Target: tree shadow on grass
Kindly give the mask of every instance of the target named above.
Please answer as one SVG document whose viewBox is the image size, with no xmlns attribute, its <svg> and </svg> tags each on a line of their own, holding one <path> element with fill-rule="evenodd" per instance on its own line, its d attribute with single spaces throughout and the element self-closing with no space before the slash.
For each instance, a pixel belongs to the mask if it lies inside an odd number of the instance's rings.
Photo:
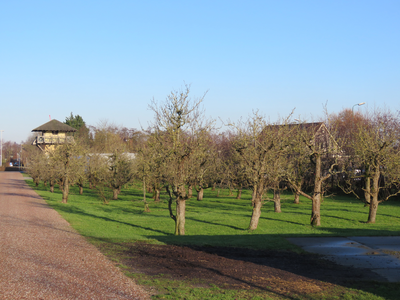
<svg viewBox="0 0 400 300">
<path fill-rule="evenodd" d="M 240 230 L 242 231 L 247 229 L 245 228 L 241 228 L 236 226 L 220 223 L 215 222 L 207 221 L 202 220 L 191 217 L 186 217 L 186 219 L 192 220 L 194 221 L 208 224 L 221 226 L 234 229 L 236 230 Z"/>
<path fill-rule="evenodd" d="M 260 219 L 263 219 L 268 220 L 281 222 L 288 223 L 296 225 L 302 225 L 300 226 L 308 225 L 310 224 L 307 224 L 296 222 L 286 220 L 282 220 L 274 218 L 270 218 L 263 216 L 261 216 Z"/>
<path fill-rule="evenodd" d="M 100 219 L 105 221 L 112 222 L 116 223 L 146 230 L 162 234 L 169 234 L 168 232 L 156 229 L 149 227 L 142 226 L 135 224 L 127 222 L 125 222 L 110 218 L 102 216 L 100 216 L 86 212 L 85 211 L 74 206 L 70 206 L 61 204 L 56 204 L 58 205 L 52 205 L 52 206 L 57 208 L 58 211 L 60 211 L 72 214 L 85 216 L 90 217 L 96 219 Z"/>
<path fill-rule="evenodd" d="M 384 216 L 394 218 L 400 219 L 400 216 L 392 215 L 384 214 L 380 214 L 378 211 L 377 216 L 379 217 L 380 216 Z"/>
<path fill-rule="evenodd" d="M 273 270 L 263 268 L 265 267 L 284 271 L 307 278 L 326 282 L 350 288 L 356 288 L 392 300 L 398 299 L 397 293 L 400 283 L 385 283 L 387 280 L 369 269 L 349 267 L 340 265 L 322 258 L 320 255 L 298 251 L 290 251 L 281 249 L 294 249 L 289 247 L 284 246 L 287 237 L 307 237 L 307 234 L 264 235 L 249 234 L 247 235 L 238 235 L 228 236 L 224 235 L 216 236 L 183 236 L 179 237 L 169 236 L 152 236 L 150 237 L 168 245 L 180 245 L 184 254 L 184 246 L 194 250 L 208 253 L 229 259 L 233 265 L 242 266 L 243 262 L 252 264 L 255 270 L 259 269 L 258 276 L 269 279 L 272 275 L 267 272 L 273 272 Z M 335 234 L 340 231 L 344 236 L 355 235 L 359 236 L 378 235 L 397 235 L 398 231 L 362 230 L 349 230 L 334 228 L 330 230 Z M 265 242 L 263 245 L 264 249 L 254 249 L 254 245 L 263 240 L 267 240 L 266 244 L 272 244 L 277 243 L 279 250 L 265 249 Z M 215 269 L 211 268 L 209 271 L 221 276 L 226 276 L 232 279 L 227 271 L 220 272 L 220 265 L 215 265 Z M 241 245 L 244 243 L 253 249 L 246 248 L 236 246 L 235 240 L 240 240 Z M 383 285 L 387 286 L 386 291 L 375 289 L 379 285 Z M 178 260 L 184 265 L 185 256 L 179 255 Z M 239 274 L 235 274 L 237 281 L 243 280 Z M 234 261 L 242 262 L 236 263 Z"/>
<path fill-rule="evenodd" d="M 322 219 L 325 218 L 331 218 L 336 219 L 343 220 L 351 222 L 357 221 L 353 218 L 350 219 L 350 218 L 341 217 L 333 215 L 329 215 L 324 213 L 324 215 L 323 213 L 321 217 Z"/>
<path fill-rule="evenodd" d="M 231 211 L 232 211 L 232 206 L 242 209 L 244 209 L 247 207 L 251 207 L 251 202 L 244 204 L 231 203 L 212 201 L 200 200 L 202 201 L 193 200 L 194 203 L 197 203 L 195 204 L 191 204 L 196 207 L 203 208 L 213 209 L 218 208 L 218 210 Z M 189 203 L 193 201 L 191 200 L 190 199 Z"/>
</svg>

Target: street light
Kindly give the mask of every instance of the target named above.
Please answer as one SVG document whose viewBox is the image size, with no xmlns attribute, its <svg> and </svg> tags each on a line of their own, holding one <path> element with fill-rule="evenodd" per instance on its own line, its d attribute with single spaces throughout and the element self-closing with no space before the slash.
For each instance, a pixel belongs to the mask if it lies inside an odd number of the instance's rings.
<svg viewBox="0 0 400 300">
<path fill-rule="evenodd" d="M 22 144 L 21 147 L 19 157 L 19 170 L 21 171 L 22 157 Z"/>
<path fill-rule="evenodd" d="M 356 106 L 360 106 L 365 104 L 365 102 L 361 102 L 363 103 L 360 103 L 353 105 L 352 110 L 353 113 L 354 111 L 354 107 Z"/>
<path fill-rule="evenodd" d="M 2 167 L 2 158 L 3 160 L 2 155 L 2 146 L 3 142 L 2 138 L 2 134 L 4 130 L 0 130 L 1 134 L 1 142 L 0 143 L 1 147 L 0 145 L 1 150 L 0 154 L 1 152 L 0 159 L 0 167 Z"/>
</svg>

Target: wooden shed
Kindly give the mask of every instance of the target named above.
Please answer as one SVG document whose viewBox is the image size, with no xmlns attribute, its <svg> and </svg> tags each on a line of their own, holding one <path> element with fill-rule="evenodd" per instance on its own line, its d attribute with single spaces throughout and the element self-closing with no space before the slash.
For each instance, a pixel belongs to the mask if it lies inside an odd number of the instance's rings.
<svg viewBox="0 0 400 300">
<path fill-rule="evenodd" d="M 57 145 L 68 143 L 72 143 L 74 140 L 73 136 L 68 136 L 67 133 L 78 131 L 76 129 L 57 120 L 54 119 L 32 130 L 32 132 L 38 132 L 38 134 L 35 138 L 32 144 L 35 145 L 43 151 L 49 151 L 54 150 Z"/>
</svg>

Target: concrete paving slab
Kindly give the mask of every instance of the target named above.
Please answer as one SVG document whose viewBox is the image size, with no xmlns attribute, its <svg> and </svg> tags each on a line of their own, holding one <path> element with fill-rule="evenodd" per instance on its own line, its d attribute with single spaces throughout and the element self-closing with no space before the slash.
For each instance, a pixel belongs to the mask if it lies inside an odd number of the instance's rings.
<svg viewBox="0 0 400 300">
<path fill-rule="evenodd" d="M 375 269 L 396 269 L 400 272 L 400 261 L 388 255 L 384 256 L 330 256 L 324 257 L 329 260 L 345 266 L 350 266 L 358 268 L 366 268 L 374 270 Z"/>
<path fill-rule="evenodd" d="M 400 251 L 400 236 L 394 236 L 390 237 L 332 237 L 292 238 L 286 239 L 292 243 L 299 246 L 306 251 L 322 255 L 326 259 L 342 265 L 358 268 L 367 268 L 380 275 L 390 282 L 400 282 L 400 259 L 394 255 L 396 251 Z"/>
<path fill-rule="evenodd" d="M 390 282 L 400 282 L 400 273 L 398 269 L 374 269 L 373 271 L 378 274 L 385 278 Z"/>
<path fill-rule="evenodd" d="M 313 246 L 319 245 L 323 247 L 329 247 L 331 246 L 344 244 L 351 241 L 346 237 L 307 237 L 303 238 L 287 238 L 288 241 L 301 247 L 306 246 L 315 245 Z"/>
<path fill-rule="evenodd" d="M 376 255 L 387 255 L 376 250 L 362 245 L 357 243 L 356 245 L 349 245 L 345 244 L 341 246 L 321 246 L 317 245 L 309 246 L 304 246 L 302 247 L 305 251 L 313 253 L 317 253 L 323 255 L 334 255 L 338 256 L 338 255 L 342 256 L 357 255 L 361 256 L 362 255 L 367 255 L 371 254 Z"/>
<path fill-rule="evenodd" d="M 385 237 L 379 236 L 381 237 L 348 237 L 348 238 L 357 242 L 365 245 L 372 248 L 378 249 L 382 248 L 386 249 L 389 245 L 391 249 L 395 250 L 400 251 L 400 236 L 391 236 Z"/>
</svg>

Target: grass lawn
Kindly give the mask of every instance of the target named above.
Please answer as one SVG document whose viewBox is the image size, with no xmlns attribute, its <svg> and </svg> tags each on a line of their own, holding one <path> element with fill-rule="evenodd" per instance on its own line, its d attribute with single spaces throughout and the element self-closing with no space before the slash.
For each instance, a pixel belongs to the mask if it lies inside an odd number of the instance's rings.
<svg viewBox="0 0 400 300">
<path fill-rule="evenodd" d="M 247 230 L 251 215 L 251 191 L 243 191 L 241 200 L 236 200 L 234 196 L 228 196 L 228 191 L 224 190 L 217 199 L 217 191 L 205 190 L 203 201 L 198 201 L 194 198 L 186 203 L 186 236 L 174 236 L 174 222 L 169 216 L 165 194 L 160 203 L 153 202 L 148 193 L 150 212 L 145 214 L 140 184 L 123 190 L 118 199 L 104 205 L 94 191 L 85 188 L 83 195 L 78 195 L 78 187 L 72 187 L 68 205 L 61 203 L 61 193 L 57 188 L 54 194 L 49 192 L 49 188 L 42 185 L 35 187 L 29 179 L 29 184 L 82 235 L 101 249 L 106 249 L 108 255 L 118 261 L 119 250 L 114 246 L 142 242 L 159 244 L 215 246 L 296 251 L 301 253 L 300 249 L 286 241 L 285 237 L 326 236 L 367 236 L 400 235 L 400 200 L 396 199 L 379 205 L 376 224 L 367 224 L 368 208 L 355 198 L 343 196 L 325 199 L 321 207 L 321 227 L 310 227 L 311 202 L 301 197 L 301 204 L 293 204 L 293 194 L 282 194 L 282 213 L 273 213 L 273 202 L 266 201 L 263 207 L 258 229 L 252 232 Z M 353 288 L 345 287 L 338 287 L 328 293 L 320 293 L 304 296 L 298 295 L 280 296 L 252 291 L 235 291 L 221 289 L 215 286 L 209 288 L 195 287 L 189 282 L 172 281 L 154 276 L 147 276 L 126 272 L 128 276 L 135 277 L 139 283 L 155 287 L 159 293 L 155 297 L 163 299 L 288 299 L 397 299 L 397 292 L 400 288 L 400 284 L 379 284 L 379 289 L 370 284 L 358 285 Z"/>
</svg>

